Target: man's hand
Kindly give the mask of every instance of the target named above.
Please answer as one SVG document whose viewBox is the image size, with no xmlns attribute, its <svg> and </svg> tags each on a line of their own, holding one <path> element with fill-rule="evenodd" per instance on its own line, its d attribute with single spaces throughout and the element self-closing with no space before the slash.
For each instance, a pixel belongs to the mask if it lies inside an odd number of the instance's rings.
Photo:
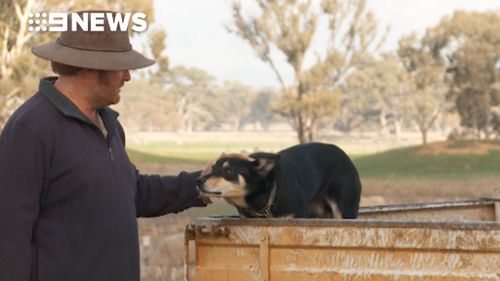
<svg viewBox="0 0 500 281">
<path fill-rule="evenodd" d="M 249 154 L 241 152 L 242 153 L 231 153 L 227 154 L 223 152 L 218 158 L 214 160 L 209 162 L 203 171 L 202 170 L 201 176 L 204 176 L 212 172 L 213 167 L 218 160 L 223 158 L 226 157 L 239 158 L 251 162 L 256 160 L 249 156 Z"/>
<path fill-rule="evenodd" d="M 208 204 L 212 204 L 213 203 L 210 198 L 201 194 L 200 193 L 200 198 L 203 202 L 204 203 L 208 205 Z"/>
<path fill-rule="evenodd" d="M 201 176 L 205 176 L 211 172 L 213 167 L 215 164 L 217 160 L 218 159 L 211 161 L 210 161 L 207 165 L 203 170 L 201 174 Z"/>
<path fill-rule="evenodd" d="M 205 167 L 201 173 L 201 177 L 205 176 L 211 172 L 214 165 L 218 159 L 224 155 L 223 153 L 220 157 L 215 160 L 209 162 L 206 167 Z M 201 192 L 200 195 L 200 197 L 204 203 L 208 205 L 213 203 L 209 197 L 208 196 L 204 196 Z"/>
</svg>

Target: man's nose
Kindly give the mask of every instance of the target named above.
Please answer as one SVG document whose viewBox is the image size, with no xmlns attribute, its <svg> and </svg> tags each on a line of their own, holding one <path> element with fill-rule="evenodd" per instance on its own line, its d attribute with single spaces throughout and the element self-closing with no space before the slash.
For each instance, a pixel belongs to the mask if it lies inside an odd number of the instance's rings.
<svg viewBox="0 0 500 281">
<path fill-rule="evenodd" d="M 129 70 L 125 70 L 124 73 L 124 75 L 123 80 L 126 81 L 130 81 L 131 79 L 131 75 Z"/>
</svg>

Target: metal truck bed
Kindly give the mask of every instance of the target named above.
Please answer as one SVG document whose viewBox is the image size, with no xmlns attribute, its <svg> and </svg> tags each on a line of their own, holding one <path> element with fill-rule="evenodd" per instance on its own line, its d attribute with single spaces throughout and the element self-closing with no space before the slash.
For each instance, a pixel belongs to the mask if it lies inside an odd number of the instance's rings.
<svg viewBox="0 0 500 281">
<path fill-rule="evenodd" d="M 360 219 L 354 220 L 322 219 L 245 219 L 230 217 L 199 218 L 194 225 L 188 225 L 186 229 L 186 249 L 190 240 L 194 240 L 196 281 L 208 281 L 285 280 L 289 281 L 308 280 L 397 280 L 401 281 L 434 280 L 500 280 L 500 223 L 498 219 L 498 199 L 483 199 L 481 200 L 370 207 L 360 209 Z M 187 261 L 189 251 L 185 251 Z"/>
</svg>

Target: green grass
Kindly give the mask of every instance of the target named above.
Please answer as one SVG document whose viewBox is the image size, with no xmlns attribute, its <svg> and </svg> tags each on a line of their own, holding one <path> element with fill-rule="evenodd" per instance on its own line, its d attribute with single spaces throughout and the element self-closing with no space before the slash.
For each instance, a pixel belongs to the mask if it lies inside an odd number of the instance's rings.
<svg viewBox="0 0 500 281">
<path fill-rule="evenodd" d="M 466 148 L 474 145 L 478 143 L 483 143 L 487 144 L 500 145 L 500 141 L 496 140 L 486 140 L 482 141 L 472 140 L 458 140 L 448 144 L 447 148 Z"/>
<path fill-rule="evenodd" d="M 433 155 L 416 155 L 415 152 L 420 147 L 410 147 L 408 148 L 398 149 L 367 156 L 354 158 L 354 162 L 358 169 L 362 177 L 415 177 L 438 178 L 461 178 L 479 176 L 498 176 L 500 173 L 500 151 L 495 150 L 483 155 L 479 154 L 455 154 Z M 462 148 L 466 147 L 466 143 L 461 143 L 453 147 L 458 147 Z"/>
<path fill-rule="evenodd" d="M 216 156 L 216 154 L 196 152 L 190 153 L 184 153 L 180 152 L 174 153 L 167 155 L 160 155 L 148 152 L 141 151 L 130 148 L 128 148 L 127 151 L 130 158 L 133 163 L 137 164 L 152 163 L 165 165 L 174 164 L 206 164 L 210 159 L 214 159 Z"/>
<path fill-rule="evenodd" d="M 128 144 L 127 149 L 129 156 L 133 162 L 138 164 L 145 163 L 172 164 L 176 163 L 205 164 L 209 161 L 217 158 L 223 152 L 229 153 L 240 152 L 267 151 L 277 151 L 293 144 L 279 139 L 273 140 L 264 140 L 246 139 L 243 137 L 236 140 L 225 141 L 220 139 L 208 140 L 207 139 L 186 141 L 179 143 L 172 141 L 150 142 L 142 144 Z"/>
<path fill-rule="evenodd" d="M 500 150 L 493 150 L 486 154 L 454 154 L 432 155 L 420 155 L 416 153 L 420 146 L 415 146 L 391 150 L 370 155 L 350 155 L 363 178 L 399 177 L 456 178 L 491 176 L 500 176 Z M 176 164 L 192 164 L 203 165 L 219 156 L 221 152 L 234 152 L 261 149 L 265 151 L 275 151 L 283 148 L 283 144 L 278 143 L 261 143 L 253 144 L 244 140 L 237 143 L 226 143 L 215 141 L 193 142 L 178 144 L 174 142 L 159 142 L 140 145 L 136 144 L 128 147 L 128 152 L 131 159 L 135 164 L 154 163 L 163 165 Z M 478 144 L 473 141 L 458 141 L 448 145 L 449 148 L 465 148 Z M 484 143 L 499 144 L 499 142 L 488 141 Z"/>
</svg>

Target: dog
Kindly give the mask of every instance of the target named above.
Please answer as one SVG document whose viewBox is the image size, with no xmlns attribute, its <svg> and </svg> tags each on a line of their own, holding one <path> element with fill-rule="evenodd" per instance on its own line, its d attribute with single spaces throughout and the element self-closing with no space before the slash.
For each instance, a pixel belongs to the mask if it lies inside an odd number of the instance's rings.
<svg viewBox="0 0 500 281">
<path fill-rule="evenodd" d="M 202 196 L 225 198 L 228 203 L 236 207 L 241 217 L 258 218 L 281 217 L 308 218 L 336 218 L 353 219 L 357 217 L 361 192 L 361 183 L 357 169 L 345 152 L 335 145 L 322 143 L 310 143 L 292 146 L 277 153 L 258 152 L 249 155 L 243 154 L 223 154 L 208 171 L 204 171 L 195 181 Z"/>
</svg>

